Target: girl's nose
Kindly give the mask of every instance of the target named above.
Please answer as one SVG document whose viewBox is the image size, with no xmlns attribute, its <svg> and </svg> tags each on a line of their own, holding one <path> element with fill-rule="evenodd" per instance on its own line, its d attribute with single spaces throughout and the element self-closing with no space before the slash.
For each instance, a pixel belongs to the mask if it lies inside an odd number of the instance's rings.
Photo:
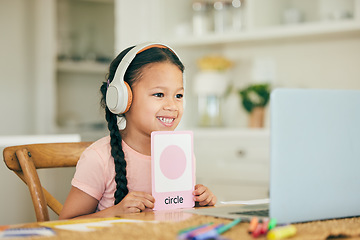
<svg viewBox="0 0 360 240">
<path fill-rule="evenodd" d="M 178 109 L 175 99 L 171 98 L 167 98 L 165 103 L 164 108 L 166 110 L 174 111 L 178 110 Z"/>
</svg>

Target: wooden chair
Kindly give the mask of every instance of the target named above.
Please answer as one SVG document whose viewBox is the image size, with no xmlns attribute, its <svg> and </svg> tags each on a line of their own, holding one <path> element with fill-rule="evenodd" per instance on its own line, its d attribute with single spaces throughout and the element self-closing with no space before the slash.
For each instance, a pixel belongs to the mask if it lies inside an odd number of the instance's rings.
<svg viewBox="0 0 360 240">
<path fill-rule="evenodd" d="M 57 143 L 35 144 L 15 146 L 6 147 L 3 152 L 4 161 L 8 168 L 14 172 L 18 176 L 27 184 L 31 196 L 35 211 L 36 217 L 38 222 L 45 221 L 49 221 L 49 213 L 47 207 L 48 206 L 58 215 L 59 215 L 63 207 L 61 203 L 56 199 L 44 188 L 42 186 L 38 175 L 36 169 L 45 168 L 72 167 L 76 166 L 78 160 L 83 151 L 92 143 L 90 142 L 79 142 L 75 143 Z"/>
</svg>

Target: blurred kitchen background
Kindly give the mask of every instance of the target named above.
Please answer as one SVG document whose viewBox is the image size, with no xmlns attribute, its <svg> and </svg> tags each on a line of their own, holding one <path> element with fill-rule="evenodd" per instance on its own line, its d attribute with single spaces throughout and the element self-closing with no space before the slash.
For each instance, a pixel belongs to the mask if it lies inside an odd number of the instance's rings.
<svg viewBox="0 0 360 240">
<path fill-rule="evenodd" d="M 243 200 L 268 197 L 269 158 L 269 122 L 268 93 L 276 87 L 347 89 L 360 89 L 360 0 L 149 0 L 1 0 L 0 5 L 0 53 L 0 97 L 1 105 L 0 132 L 1 148 L 15 143 L 9 140 L 16 136 L 19 144 L 44 141 L 36 137 L 51 135 L 54 142 L 70 135 L 69 141 L 94 141 L 107 134 L 103 111 L 100 107 L 99 87 L 106 78 L 109 62 L 124 48 L 141 42 L 154 41 L 168 44 L 176 50 L 186 67 L 186 107 L 184 117 L 179 129 L 189 129 L 194 131 L 197 166 L 197 182 L 206 184 L 217 194 L 220 201 Z M 2 195 L 0 224 L 35 221 L 30 197 L 25 186 L 4 164 L 0 164 L 0 180 Z M 65 201 L 73 171 L 62 174 L 42 175 L 45 179 L 53 178 L 49 185 L 61 201 Z M 250 100 L 250 105 L 243 102 L 246 97 Z"/>
</svg>

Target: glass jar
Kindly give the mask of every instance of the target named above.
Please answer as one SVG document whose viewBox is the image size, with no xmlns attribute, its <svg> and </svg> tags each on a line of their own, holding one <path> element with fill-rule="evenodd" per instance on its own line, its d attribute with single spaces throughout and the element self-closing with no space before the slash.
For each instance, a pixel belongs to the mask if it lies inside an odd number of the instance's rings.
<svg viewBox="0 0 360 240">
<path fill-rule="evenodd" d="M 243 4 L 244 0 L 232 0 L 231 9 L 231 27 L 233 32 L 237 32 L 242 30 L 244 27 L 244 16 L 243 8 L 244 8 Z"/>
<path fill-rule="evenodd" d="M 219 127 L 223 125 L 222 114 L 222 107 L 223 97 L 227 89 L 229 82 L 229 76 L 227 72 L 211 71 L 201 71 L 196 74 L 194 78 L 194 91 L 198 98 L 198 125 L 204 127 Z"/>
<path fill-rule="evenodd" d="M 214 29 L 215 33 L 223 33 L 229 30 L 230 29 L 231 21 L 230 6 L 231 4 L 229 0 L 215 0 L 214 4 L 213 5 L 213 11 Z"/>
<path fill-rule="evenodd" d="M 223 125 L 223 123 L 221 115 L 221 106 L 222 98 L 219 96 L 213 95 L 209 95 L 207 96 L 198 96 L 198 108 L 199 120 L 198 122 L 199 126 L 206 127 L 219 127 Z"/>
<path fill-rule="evenodd" d="M 199 0 L 194 0 L 192 5 L 193 11 L 193 17 L 192 21 L 193 27 L 193 34 L 196 35 L 202 35 L 208 32 L 209 30 L 209 23 L 208 10 L 208 6 L 207 2 Z"/>
</svg>

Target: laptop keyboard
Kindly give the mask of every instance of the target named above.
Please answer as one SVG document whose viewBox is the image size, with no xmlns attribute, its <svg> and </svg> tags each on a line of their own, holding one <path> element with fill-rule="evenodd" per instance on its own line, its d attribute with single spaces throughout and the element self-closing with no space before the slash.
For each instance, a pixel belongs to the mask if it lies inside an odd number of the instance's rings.
<svg viewBox="0 0 360 240">
<path fill-rule="evenodd" d="M 247 215 L 256 216 L 260 216 L 265 217 L 269 216 L 269 210 L 267 209 L 263 210 L 249 211 L 238 212 L 234 212 L 231 214 Z"/>
</svg>

